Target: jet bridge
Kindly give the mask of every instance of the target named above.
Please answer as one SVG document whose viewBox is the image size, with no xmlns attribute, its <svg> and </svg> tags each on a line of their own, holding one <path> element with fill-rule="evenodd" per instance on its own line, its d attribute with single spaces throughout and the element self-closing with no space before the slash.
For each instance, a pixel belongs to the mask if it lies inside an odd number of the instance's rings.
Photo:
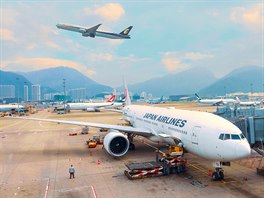
<svg viewBox="0 0 264 198">
<path fill-rule="evenodd" d="M 227 119 L 236 125 L 245 135 L 248 141 L 251 145 L 252 146 L 259 146 L 264 145 L 264 108 L 258 108 L 252 107 L 248 108 L 243 108 L 236 105 L 232 106 L 228 105 L 223 107 L 218 107 L 216 112 L 214 113 L 216 114 L 226 119 Z"/>
</svg>

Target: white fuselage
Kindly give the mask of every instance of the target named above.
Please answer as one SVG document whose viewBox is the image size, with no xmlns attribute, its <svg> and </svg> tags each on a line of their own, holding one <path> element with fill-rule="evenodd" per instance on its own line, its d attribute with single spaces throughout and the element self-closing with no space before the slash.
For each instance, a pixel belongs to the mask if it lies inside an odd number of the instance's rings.
<svg viewBox="0 0 264 198">
<path fill-rule="evenodd" d="M 215 105 L 219 106 L 217 105 L 222 105 L 230 103 L 237 103 L 237 101 L 233 99 L 201 99 L 197 101 L 199 102 L 198 103 L 205 105 Z"/>
<path fill-rule="evenodd" d="M 168 108 L 151 107 L 147 106 L 129 105 L 124 108 L 124 115 L 131 124 L 135 127 L 146 128 L 153 131 L 153 136 L 148 137 L 151 141 L 158 142 L 165 142 L 171 144 L 176 144 L 174 139 L 180 139 L 185 149 L 192 153 L 207 159 L 218 161 L 231 161 L 247 157 L 250 153 L 251 150 L 249 144 L 245 138 L 241 136 L 242 132 L 234 125 L 230 122 L 220 117 L 210 113 L 193 111 L 179 110 Z M 239 139 L 229 139 L 225 140 L 219 139 L 220 134 L 231 134 L 235 137 L 239 137 Z M 165 134 L 171 137 L 165 137 L 161 135 Z"/>
<path fill-rule="evenodd" d="M 15 110 L 13 111 L 17 111 L 20 110 L 18 111 L 23 110 L 26 108 L 24 106 L 16 104 L 2 104 L 4 105 L 0 105 L 0 112 L 9 112 Z"/>
<path fill-rule="evenodd" d="M 98 109 L 103 107 L 107 107 L 112 105 L 112 103 L 108 102 L 96 103 L 92 103 L 92 102 L 90 103 L 67 103 L 68 106 L 70 110 L 81 110 L 90 111 L 94 111 Z"/>
</svg>

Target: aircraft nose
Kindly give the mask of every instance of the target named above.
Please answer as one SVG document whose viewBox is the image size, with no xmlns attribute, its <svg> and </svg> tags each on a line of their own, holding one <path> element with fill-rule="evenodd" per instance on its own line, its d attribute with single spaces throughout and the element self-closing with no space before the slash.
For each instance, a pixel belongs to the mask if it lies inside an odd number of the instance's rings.
<svg viewBox="0 0 264 198">
<path fill-rule="evenodd" d="M 238 159 L 242 159 L 247 157 L 251 154 L 251 150 L 250 145 L 246 142 L 240 142 L 242 143 L 238 143 L 236 146 L 236 155 Z"/>
</svg>

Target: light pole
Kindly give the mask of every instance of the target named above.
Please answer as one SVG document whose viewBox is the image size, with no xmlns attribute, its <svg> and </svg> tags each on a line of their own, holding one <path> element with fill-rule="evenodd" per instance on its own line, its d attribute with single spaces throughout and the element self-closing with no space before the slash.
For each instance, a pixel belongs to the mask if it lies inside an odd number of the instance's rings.
<svg viewBox="0 0 264 198">
<path fill-rule="evenodd" d="M 226 99 L 226 94 L 227 94 L 226 90 L 226 86 L 224 86 L 225 96 Z"/>
<path fill-rule="evenodd" d="M 66 97 L 65 88 L 65 83 L 66 79 L 63 79 L 63 87 L 64 95 L 63 100 L 64 112 L 65 114 L 65 95 Z"/>
<path fill-rule="evenodd" d="M 251 101 L 253 97 L 253 83 L 250 83 L 251 93 Z"/>
<path fill-rule="evenodd" d="M 18 87 L 17 96 L 17 100 L 18 110 L 17 110 L 19 113 L 19 77 L 16 77 L 17 83 L 17 89 Z"/>
</svg>

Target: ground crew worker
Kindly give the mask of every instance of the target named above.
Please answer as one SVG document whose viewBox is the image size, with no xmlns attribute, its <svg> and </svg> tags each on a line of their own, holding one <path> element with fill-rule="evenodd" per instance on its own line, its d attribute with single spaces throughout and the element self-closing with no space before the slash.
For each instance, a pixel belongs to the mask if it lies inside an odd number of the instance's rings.
<svg viewBox="0 0 264 198">
<path fill-rule="evenodd" d="M 74 178 L 75 169 L 74 168 L 72 164 L 70 168 L 69 167 L 70 179 L 73 177 Z"/>
</svg>

